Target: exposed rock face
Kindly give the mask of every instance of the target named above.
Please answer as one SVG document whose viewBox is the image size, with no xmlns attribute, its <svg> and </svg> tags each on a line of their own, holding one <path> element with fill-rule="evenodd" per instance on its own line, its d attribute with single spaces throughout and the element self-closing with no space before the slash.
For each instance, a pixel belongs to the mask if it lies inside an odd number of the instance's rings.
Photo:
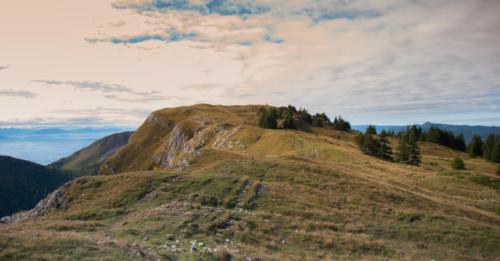
<svg viewBox="0 0 500 261">
<path fill-rule="evenodd" d="M 239 146 L 241 150 L 242 149 L 245 149 L 245 146 L 241 141 L 234 137 L 237 133 L 241 128 L 242 128 L 240 124 L 239 126 L 221 131 L 219 135 L 217 135 L 216 139 L 213 145 L 212 146 L 213 149 L 231 149 L 235 147 L 233 146 Z"/>
<path fill-rule="evenodd" d="M 205 120 L 201 120 L 197 122 L 190 122 L 190 124 L 194 124 L 196 125 L 195 129 L 191 131 L 185 128 L 184 123 L 177 124 L 172 130 L 166 143 L 163 144 L 161 150 L 153 156 L 157 165 L 164 168 L 177 168 L 179 171 L 185 168 L 204 151 L 204 149 L 209 143 L 215 139 L 211 148 L 221 148 L 227 145 L 227 140 L 238 131 L 239 127 L 232 128 L 229 124 L 218 122 L 213 122 Z"/>
<path fill-rule="evenodd" d="M 145 121 L 134 133 L 127 144 L 101 166 L 100 174 L 115 174 L 123 172 L 163 169 L 172 169 L 180 171 L 186 168 L 206 150 L 246 150 L 246 145 L 237 138 L 239 131 L 248 126 L 252 126 L 257 120 L 258 106 L 242 107 L 230 107 L 206 105 L 201 104 L 195 106 L 166 109 L 154 112 Z"/>
</svg>

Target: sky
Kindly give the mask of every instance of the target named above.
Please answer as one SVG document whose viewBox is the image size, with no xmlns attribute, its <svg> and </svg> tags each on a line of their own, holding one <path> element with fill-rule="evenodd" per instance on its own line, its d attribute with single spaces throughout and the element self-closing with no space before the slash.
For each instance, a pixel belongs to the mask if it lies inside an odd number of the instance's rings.
<svg viewBox="0 0 500 261">
<path fill-rule="evenodd" d="M 341 115 L 355 124 L 408 124 L 428 121 L 455 124 L 500 125 L 500 0 L 377 0 L 239 0 L 91 0 L 79 1 L 53 0 L 37 1 L 0 1 L 0 127 L 13 126 L 139 126 L 150 112 L 163 108 L 201 103 L 220 104 L 250 104 L 293 105 L 307 108 L 312 112 L 325 112 L 330 116 Z"/>
</svg>

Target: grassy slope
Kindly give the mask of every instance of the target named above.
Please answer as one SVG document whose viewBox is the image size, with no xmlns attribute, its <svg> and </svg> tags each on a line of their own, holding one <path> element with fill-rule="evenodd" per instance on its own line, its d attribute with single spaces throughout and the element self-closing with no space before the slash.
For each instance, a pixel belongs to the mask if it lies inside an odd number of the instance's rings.
<svg viewBox="0 0 500 261">
<path fill-rule="evenodd" d="M 379 259 L 494 260 L 499 258 L 500 232 L 500 193 L 494 165 L 433 144 L 422 144 L 423 163 L 420 168 L 381 161 L 361 154 L 352 142 L 353 134 L 316 129 L 312 133 L 284 130 L 265 130 L 244 124 L 234 137 L 244 142 L 245 148 L 238 147 L 215 150 L 209 148 L 187 169 L 179 173 L 172 170 L 127 173 L 118 175 L 79 178 L 65 189 L 65 206 L 50 213 L 46 219 L 33 220 L 21 225 L 0 226 L 0 259 L 25 258 L 63 259 L 66 254 L 76 258 L 99 259 L 166 259 L 197 260 L 216 259 L 223 251 L 210 253 L 215 248 L 225 249 L 238 259 L 247 256 L 278 260 L 359 259 Z M 253 117 L 245 107 L 234 107 L 228 119 L 231 124 L 242 124 Z M 468 171 L 452 171 L 449 164 L 456 155 L 465 159 Z M 204 243 L 194 254 L 189 251 L 192 239 Z M 146 139 L 147 125 L 133 139 Z M 130 156 L 129 160 L 136 159 L 144 156 Z M 157 142 L 150 142 L 151 149 Z M 132 153 L 130 148 L 124 153 Z"/>
</svg>

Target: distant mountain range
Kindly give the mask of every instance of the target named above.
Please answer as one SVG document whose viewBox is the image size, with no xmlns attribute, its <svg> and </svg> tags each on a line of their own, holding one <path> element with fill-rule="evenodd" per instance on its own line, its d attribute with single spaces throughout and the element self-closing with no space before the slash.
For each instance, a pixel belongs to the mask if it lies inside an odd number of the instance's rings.
<svg viewBox="0 0 500 261">
<path fill-rule="evenodd" d="M 111 127 L 107 128 L 74 128 L 70 129 L 56 128 L 0 128 L 0 155 L 6 155 L 31 161 L 43 165 L 51 163 L 64 157 L 66 157 L 78 150 L 89 145 L 99 139 L 111 134 L 131 130 L 126 128 Z"/>
<path fill-rule="evenodd" d="M 22 210 L 27 210 L 32 208 L 42 199 L 64 183 L 78 176 L 91 175 L 95 175 L 99 170 L 101 163 L 113 155 L 123 146 L 128 143 L 129 138 L 133 132 L 122 132 L 105 137 L 78 151 L 47 166 L 40 165 L 35 163 L 7 156 L 0 156 L 0 217 L 6 216 Z M 46 132 L 53 133 L 52 130 Z"/>
<path fill-rule="evenodd" d="M 415 124 L 418 126 L 422 127 L 423 130 L 427 130 L 432 127 L 436 127 L 445 130 L 453 132 L 455 134 L 463 134 L 466 142 L 470 141 L 474 135 L 478 135 L 485 139 L 488 134 L 492 133 L 500 135 L 500 127 L 492 126 L 486 126 L 476 125 L 472 126 L 468 125 L 454 125 L 426 122 L 423 124 Z M 409 126 L 397 125 L 375 125 L 378 131 L 384 130 L 398 132 L 406 129 Z M 359 131 L 365 131 L 368 125 L 353 125 L 352 128 Z"/>
</svg>

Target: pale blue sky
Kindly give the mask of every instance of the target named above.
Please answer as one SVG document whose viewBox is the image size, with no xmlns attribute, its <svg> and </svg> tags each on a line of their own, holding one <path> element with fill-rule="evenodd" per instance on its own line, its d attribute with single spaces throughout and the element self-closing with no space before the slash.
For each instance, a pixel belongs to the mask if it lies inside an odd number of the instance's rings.
<svg viewBox="0 0 500 261">
<path fill-rule="evenodd" d="M 94 0 L 82 1 L 48 0 L 34 2 L 27 6 L 23 1 L 1 1 L 0 11 L 0 126 L 66 125 L 73 126 L 138 126 L 150 112 L 161 108 L 200 103 L 225 104 L 256 104 L 293 105 L 307 108 L 313 112 L 326 112 L 329 116 L 342 115 L 355 124 L 408 124 L 428 121 L 456 124 L 500 125 L 500 1 L 438 0 L 379 0 L 304 0 L 290 1 L 268 0 Z"/>
</svg>

